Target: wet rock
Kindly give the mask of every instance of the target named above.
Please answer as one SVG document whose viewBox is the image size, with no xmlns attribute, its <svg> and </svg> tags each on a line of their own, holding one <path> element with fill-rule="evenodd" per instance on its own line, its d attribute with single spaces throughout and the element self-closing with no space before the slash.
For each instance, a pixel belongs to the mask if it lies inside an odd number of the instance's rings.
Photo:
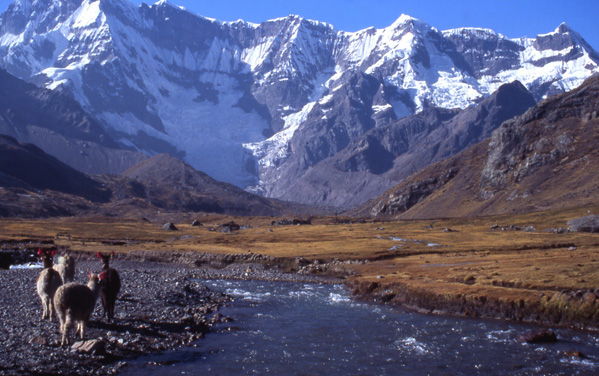
<svg viewBox="0 0 599 376">
<path fill-rule="evenodd" d="M 214 324 L 219 323 L 225 323 L 234 321 L 234 319 L 230 317 L 225 316 L 220 313 L 217 313 L 211 317 L 210 322 L 210 323 Z"/>
<path fill-rule="evenodd" d="M 0 252 L 0 269 L 4 269 L 8 270 L 13 263 L 12 256 L 11 254 L 4 252 Z"/>
<path fill-rule="evenodd" d="M 569 357 L 572 358 L 577 358 L 582 359 L 586 358 L 586 355 L 579 351 L 564 351 L 564 355 Z"/>
<path fill-rule="evenodd" d="M 171 222 L 167 222 L 162 226 L 162 230 L 167 231 L 178 231 L 178 228 Z"/>
<path fill-rule="evenodd" d="M 557 337 L 553 331 L 549 330 L 543 330 L 541 331 L 532 331 L 519 335 L 518 338 L 520 342 L 524 342 L 532 344 L 547 343 L 554 343 L 558 341 Z"/>
</svg>

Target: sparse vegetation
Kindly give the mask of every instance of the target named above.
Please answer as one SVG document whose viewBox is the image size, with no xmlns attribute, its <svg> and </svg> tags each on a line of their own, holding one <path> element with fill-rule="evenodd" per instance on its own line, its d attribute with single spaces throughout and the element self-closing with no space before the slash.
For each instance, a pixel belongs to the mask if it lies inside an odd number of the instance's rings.
<svg viewBox="0 0 599 376">
<path fill-rule="evenodd" d="M 597 205 L 582 208 L 507 216 L 436 220 L 408 221 L 343 221 L 336 217 L 312 217 L 310 226 L 272 226 L 272 217 L 200 216 L 204 227 L 191 226 L 189 218 L 181 217 L 174 221 L 180 231 L 175 233 L 162 231 L 162 218 L 154 222 L 98 219 L 0 220 L 0 237 L 8 242 L 24 238 L 55 242 L 57 246 L 71 251 L 127 253 L 133 251 L 168 252 L 194 252 L 220 254 L 255 254 L 267 256 L 276 260 L 302 258 L 313 267 L 305 270 L 311 273 L 328 273 L 327 263 L 342 263 L 351 286 L 375 300 L 385 294 L 385 301 L 408 303 L 430 310 L 444 310 L 473 315 L 498 313 L 479 309 L 481 305 L 494 306 L 505 311 L 506 303 L 520 308 L 504 314 L 507 318 L 568 323 L 579 322 L 595 325 L 599 317 L 597 298 L 594 292 L 599 283 L 599 234 L 581 233 L 557 233 L 543 230 L 564 226 L 567 220 L 598 210 Z M 242 230 L 227 233 L 217 230 L 219 225 L 233 220 L 241 226 Z M 516 227 L 534 226 L 538 231 L 512 230 Z M 420 297 L 417 302 L 405 298 L 407 293 Z M 494 227 L 497 223 L 506 224 L 503 230 Z M 369 260 L 367 262 L 343 263 L 343 261 Z M 541 316 L 530 313 L 542 310 Z M 462 304 L 452 308 L 457 300 Z M 456 231 L 447 232 L 446 227 Z"/>
</svg>

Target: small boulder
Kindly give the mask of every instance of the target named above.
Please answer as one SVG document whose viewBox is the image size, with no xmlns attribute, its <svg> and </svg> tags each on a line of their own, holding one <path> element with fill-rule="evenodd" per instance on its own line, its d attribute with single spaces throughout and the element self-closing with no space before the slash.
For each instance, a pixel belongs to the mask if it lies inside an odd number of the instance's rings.
<svg viewBox="0 0 599 376">
<path fill-rule="evenodd" d="M 558 340 L 554 332 L 550 330 L 542 330 L 540 331 L 532 331 L 522 334 L 518 336 L 519 341 L 528 343 L 532 344 L 545 343 L 553 343 L 558 341 Z"/>
<path fill-rule="evenodd" d="M 46 337 L 39 335 L 34 337 L 28 342 L 31 344 L 37 345 L 40 346 L 44 346 L 48 345 L 48 341 Z"/>
<path fill-rule="evenodd" d="M 192 220 L 191 226 L 196 227 L 200 227 L 204 225 L 199 221 L 197 220 L 194 220 L 193 222 Z"/>
<path fill-rule="evenodd" d="M 105 345 L 104 341 L 98 340 L 89 340 L 87 341 L 79 341 L 74 343 L 71 348 L 72 351 L 82 352 L 83 353 L 93 355 L 102 355 L 106 354 Z"/>
<path fill-rule="evenodd" d="M 162 230 L 167 231 L 178 231 L 178 228 L 171 222 L 167 222 L 162 226 Z"/>
<path fill-rule="evenodd" d="M 236 223 L 233 221 L 222 224 L 220 227 L 220 231 L 222 232 L 229 233 L 231 232 L 240 230 L 241 226 Z"/>
</svg>

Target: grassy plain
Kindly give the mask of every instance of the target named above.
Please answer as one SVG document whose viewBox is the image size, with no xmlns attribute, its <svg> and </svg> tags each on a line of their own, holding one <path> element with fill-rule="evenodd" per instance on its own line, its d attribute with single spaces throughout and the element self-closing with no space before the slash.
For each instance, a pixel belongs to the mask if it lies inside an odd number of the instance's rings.
<svg viewBox="0 0 599 376">
<path fill-rule="evenodd" d="M 279 257 L 299 257 L 324 263 L 334 260 L 370 260 L 362 264 L 347 264 L 354 274 L 350 279 L 355 283 L 372 283 L 371 288 L 394 296 L 400 290 L 427 291 L 449 299 L 462 299 L 466 296 L 500 301 L 516 301 L 564 308 L 564 303 L 570 301 L 568 309 L 584 310 L 583 314 L 593 321 L 598 317 L 599 300 L 586 297 L 573 303 L 564 292 L 589 291 L 599 287 L 599 234 L 577 233 L 556 234 L 545 229 L 565 227 L 567 220 L 599 211 L 599 206 L 588 206 L 582 208 L 517 215 L 474 218 L 400 221 L 366 221 L 361 223 L 338 217 L 313 217 L 311 225 L 291 226 L 270 226 L 274 218 L 208 216 L 198 217 L 204 226 L 192 227 L 189 218 L 176 224 L 180 231 L 163 231 L 161 223 L 136 220 L 64 218 L 42 220 L 0 219 L 0 239 L 13 240 L 32 239 L 53 241 L 57 246 L 79 251 L 95 252 L 102 251 L 128 252 L 133 251 L 189 251 L 222 254 L 254 253 Z M 229 233 L 218 232 L 217 226 L 232 220 L 249 228 Z M 535 231 L 512 230 L 509 226 L 534 226 Z"/>
</svg>

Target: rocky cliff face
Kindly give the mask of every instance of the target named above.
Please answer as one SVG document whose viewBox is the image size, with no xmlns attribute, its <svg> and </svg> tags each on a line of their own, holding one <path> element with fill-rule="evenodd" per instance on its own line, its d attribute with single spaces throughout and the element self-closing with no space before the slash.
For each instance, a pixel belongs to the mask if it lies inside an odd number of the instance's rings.
<svg viewBox="0 0 599 376">
<path fill-rule="evenodd" d="M 476 29 L 438 30 L 421 21 L 404 15 L 386 29 L 371 28 L 352 33 L 338 31 L 331 25 L 294 16 L 268 21 L 259 25 L 242 22 L 226 23 L 199 17 L 165 1 L 137 7 L 124 0 L 15 0 L 0 18 L 0 66 L 13 75 L 49 89 L 67 91 L 102 124 L 107 134 L 121 146 L 152 154 L 167 152 L 216 178 L 273 197 L 282 197 L 315 165 L 339 153 L 368 132 L 429 108 L 464 109 L 483 100 L 504 84 L 519 80 L 537 100 L 575 87 L 597 70 L 599 58 L 583 38 L 565 24 L 545 36 L 511 40 L 490 30 Z"/>
<path fill-rule="evenodd" d="M 289 186 L 276 182 L 272 185 L 281 190 L 280 197 L 291 200 L 295 199 L 316 204 L 326 204 L 347 208 L 376 197 L 400 181 L 429 165 L 443 160 L 485 139 L 504 121 L 522 113 L 535 104 L 533 97 L 519 81 L 501 86 L 496 92 L 473 107 L 463 110 L 452 110 L 430 107 L 418 114 L 394 121 L 389 121 L 385 127 L 374 127 L 360 136 L 355 136 L 346 147 L 307 169 L 303 169 L 299 163 L 295 165 L 289 163 L 280 167 L 277 171 L 282 180 L 295 182 Z"/>
<path fill-rule="evenodd" d="M 486 140 L 445 161 L 430 166 L 410 177 L 371 203 L 362 207 L 361 214 L 383 215 L 402 217 L 440 217 L 508 213 L 578 206 L 593 203 L 599 189 L 595 165 L 599 160 L 596 150 L 599 137 L 599 76 L 588 79 L 583 85 L 573 91 L 550 98 L 531 108 L 523 114 L 505 122 Z"/>
<path fill-rule="evenodd" d="M 576 135 L 576 125 L 567 126 L 567 119 L 578 119 L 579 126 L 583 126 L 598 117 L 599 105 L 597 78 L 595 78 L 571 93 L 562 96 L 547 99 L 539 106 L 531 109 L 523 115 L 506 122 L 493 134 L 489 144 L 489 156 L 481 175 L 483 187 L 493 190 L 500 189 L 510 182 L 518 183 L 544 166 L 555 164 L 565 158 L 574 153 L 578 154 L 581 140 Z M 558 130 L 556 123 L 562 125 Z M 596 141 L 591 139 L 585 142 L 591 142 Z M 529 124 L 536 124 L 532 128 Z"/>
</svg>

